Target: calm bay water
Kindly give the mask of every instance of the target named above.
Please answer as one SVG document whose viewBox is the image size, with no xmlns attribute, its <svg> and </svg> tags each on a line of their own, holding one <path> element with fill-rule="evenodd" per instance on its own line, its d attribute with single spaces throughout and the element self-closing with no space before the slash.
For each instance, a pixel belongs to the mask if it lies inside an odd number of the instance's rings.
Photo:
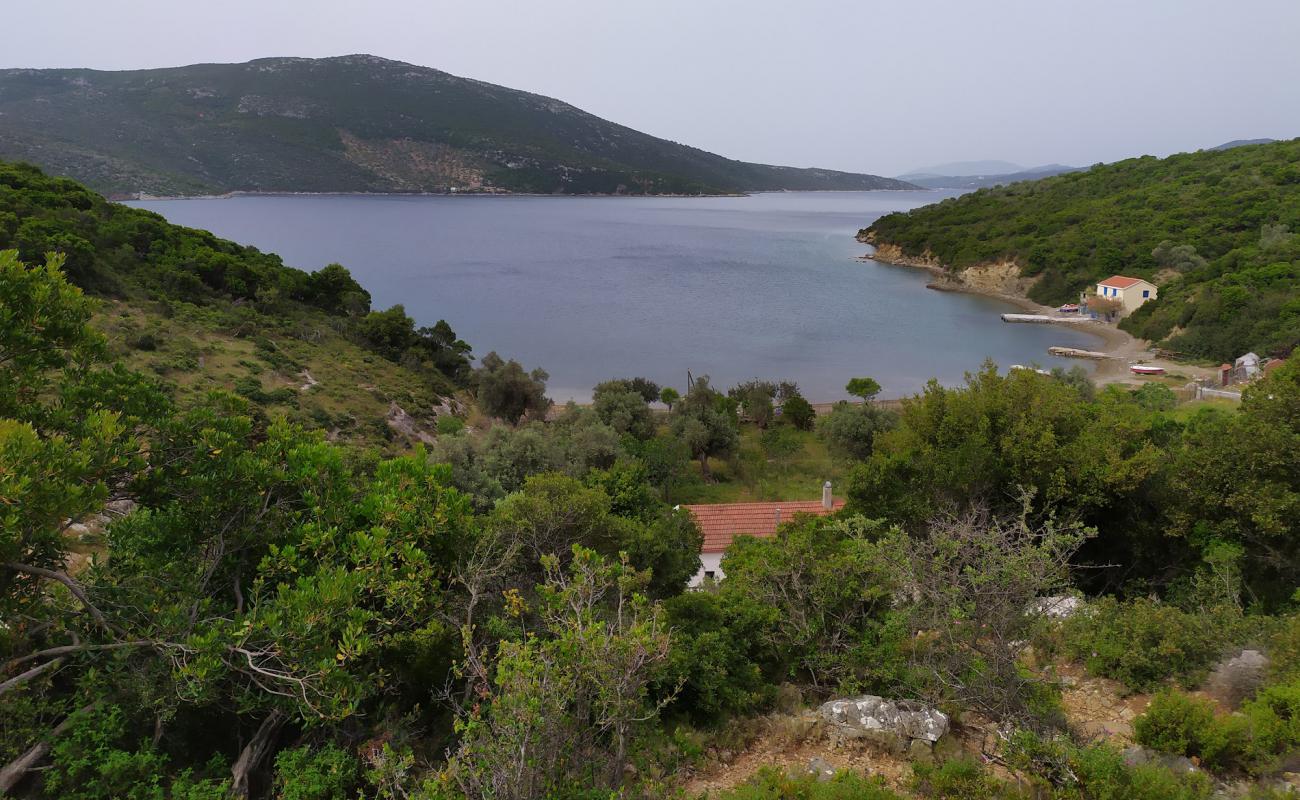
<svg viewBox="0 0 1300 800">
<path fill-rule="evenodd" d="M 885 397 L 913 393 L 932 377 L 953 385 L 989 356 L 1000 364 L 1069 365 L 1045 353 L 1050 345 L 1090 347 L 1096 340 L 1082 332 L 1041 325 L 1006 325 L 997 315 L 1014 308 L 999 300 L 925 289 L 929 276 L 923 271 L 854 260 L 866 250 L 853 235 L 881 214 L 938 201 L 945 195 L 933 192 L 856 192 L 848 193 L 777 193 L 731 198 L 644 198 L 269 196 L 133 202 L 177 222 L 277 253 L 289 264 L 312 271 L 334 261 L 344 264 L 371 293 L 376 309 L 399 303 L 422 325 L 444 318 L 481 356 L 492 350 L 550 372 L 549 395 L 559 401 L 589 398 L 592 384 L 611 377 L 640 375 L 683 389 L 687 372 L 710 375 L 720 388 L 751 377 L 796 380 L 812 401 L 840 400 L 848 377 L 871 374 L 883 385 Z"/>
</svg>

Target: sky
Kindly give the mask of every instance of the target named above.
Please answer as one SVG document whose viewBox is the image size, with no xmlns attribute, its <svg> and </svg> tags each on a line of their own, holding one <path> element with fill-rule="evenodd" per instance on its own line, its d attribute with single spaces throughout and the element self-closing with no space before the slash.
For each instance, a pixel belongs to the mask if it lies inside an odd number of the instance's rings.
<svg viewBox="0 0 1300 800">
<path fill-rule="evenodd" d="M 668 0 L 370 0 L 361 3 L 332 0 L 8 0 L 0 67 L 132 69 L 282 56 L 316 57 L 366 52 L 558 98 L 606 118 L 654 135 L 744 160 L 894 175 L 943 162 L 1000 159 L 1027 166 L 1057 162 L 1075 165 L 1192 150 L 1239 138 L 1294 138 L 1300 130 L 1300 0 Z"/>
</svg>

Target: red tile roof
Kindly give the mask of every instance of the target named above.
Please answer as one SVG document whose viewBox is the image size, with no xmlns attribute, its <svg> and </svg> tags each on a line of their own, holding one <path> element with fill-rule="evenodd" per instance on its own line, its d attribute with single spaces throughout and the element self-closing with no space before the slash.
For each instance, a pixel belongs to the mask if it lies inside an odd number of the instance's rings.
<svg viewBox="0 0 1300 800">
<path fill-rule="evenodd" d="M 1140 282 L 1144 282 L 1143 279 L 1116 275 L 1101 281 L 1099 285 L 1103 285 L 1121 289 L 1129 288 Z"/>
<path fill-rule="evenodd" d="M 780 522 L 789 522 L 797 512 L 823 515 L 839 510 L 844 506 L 845 500 L 835 499 L 830 510 L 824 509 L 821 500 L 687 505 L 683 507 L 692 513 L 701 529 L 704 539 L 702 553 L 724 552 L 737 535 L 751 535 L 759 537 L 770 537 L 775 534 L 778 522 L 776 511 L 780 511 Z"/>
</svg>

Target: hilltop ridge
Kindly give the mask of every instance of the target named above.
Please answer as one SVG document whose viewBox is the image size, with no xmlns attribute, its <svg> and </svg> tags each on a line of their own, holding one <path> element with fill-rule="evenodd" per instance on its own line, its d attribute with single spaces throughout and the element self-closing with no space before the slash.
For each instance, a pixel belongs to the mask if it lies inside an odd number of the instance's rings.
<svg viewBox="0 0 1300 800">
<path fill-rule="evenodd" d="M 406 63 L 363 54 L 325 58 L 266 58 L 238 64 L 201 64 L 171 68 L 110 72 L 85 69 L 0 69 L 0 158 L 27 161 L 113 196 L 222 194 L 232 192 L 433 192 L 599 194 L 715 194 L 778 190 L 917 189 L 903 180 L 823 169 L 774 166 L 739 161 L 652 136 L 600 118 L 563 101 Z"/>
</svg>

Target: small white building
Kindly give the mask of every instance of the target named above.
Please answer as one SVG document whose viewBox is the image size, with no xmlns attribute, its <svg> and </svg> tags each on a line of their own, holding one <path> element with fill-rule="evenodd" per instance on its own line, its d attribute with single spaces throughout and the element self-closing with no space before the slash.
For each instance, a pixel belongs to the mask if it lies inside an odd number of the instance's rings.
<svg viewBox="0 0 1300 800">
<path fill-rule="evenodd" d="M 1123 314 L 1131 313 L 1147 301 L 1157 299 L 1158 289 L 1155 285 L 1143 279 L 1116 275 L 1097 283 L 1097 295 L 1104 298 L 1117 301 L 1123 310 Z"/>
<path fill-rule="evenodd" d="M 683 505 L 692 514 L 703 534 L 703 544 L 701 554 L 701 568 L 688 585 L 693 588 L 698 587 L 706 581 L 720 581 L 724 576 L 721 566 L 722 556 L 737 536 L 748 535 L 763 538 L 774 536 L 780 523 L 791 521 L 796 514 L 826 515 L 843 508 L 845 501 L 833 498 L 830 481 L 824 483 L 822 500 Z"/>
</svg>

